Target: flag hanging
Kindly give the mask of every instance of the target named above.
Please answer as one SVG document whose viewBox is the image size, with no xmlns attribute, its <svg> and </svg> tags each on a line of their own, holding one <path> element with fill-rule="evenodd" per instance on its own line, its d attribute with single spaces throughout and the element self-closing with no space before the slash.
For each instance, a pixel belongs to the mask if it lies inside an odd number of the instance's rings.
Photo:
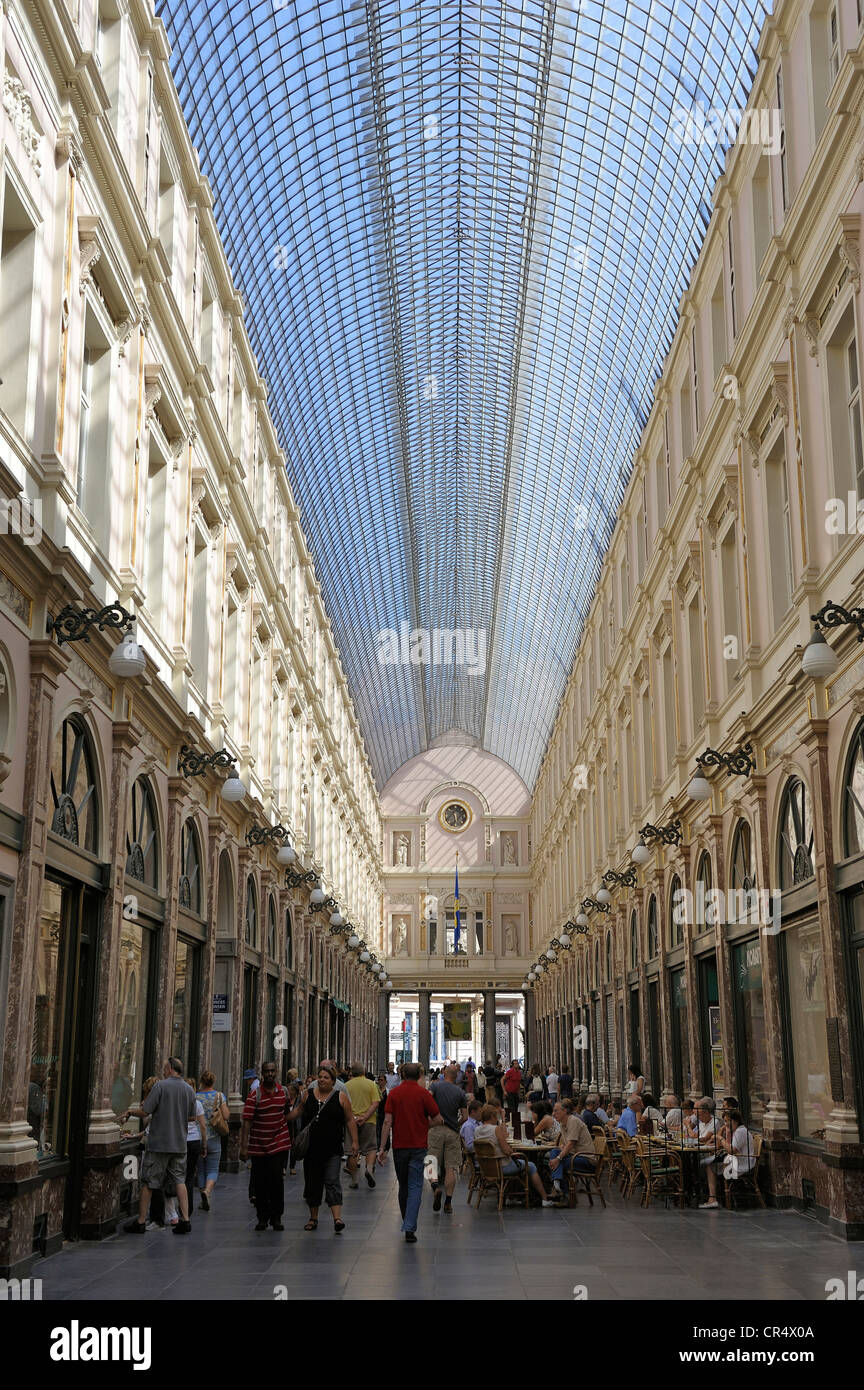
<svg viewBox="0 0 864 1390">
<path fill-rule="evenodd" d="M 454 933 L 454 953 L 458 953 L 461 933 L 459 894 L 458 869 L 458 851 L 456 857 L 455 881 L 454 894 L 455 926 Z"/>
</svg>

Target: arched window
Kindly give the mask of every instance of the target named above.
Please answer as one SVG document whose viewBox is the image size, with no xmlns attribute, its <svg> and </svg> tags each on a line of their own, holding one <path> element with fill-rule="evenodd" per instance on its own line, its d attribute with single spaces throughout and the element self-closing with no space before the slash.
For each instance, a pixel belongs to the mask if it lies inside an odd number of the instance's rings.
<svg viewBox="0 0 864 1390">
<path fill-rule="evenodd" d="M 672 877 L 670 887 L 668 917 L 668 933 L 667 937 L 669 948 L 673 949 L 682 944 L 684 937 L 683 925 L 686 909 L 682 899 L 680 878 L 677 874 Z"/>
<path fill-rule="evenodd" d="M 715 916 L 714 905 L 710 895 L 713 888 L 713 872 L 710 854 L 706 850 L 700 857 L 697 868 L 695 884 L 695 899 L 694 910 L 695 928 L 697 935 L 715 926 Z"/>
<path fill-rule="evenodd" d="M 245 910 L 245 943 L 253 947 L 258 947 L 258 921 L 257 898 L 254 879 L 250 874 L 247 880 L 247 886 Z"/>
<path fill-rule="evenodd" d="M 743 920 L 757 905 L 755 897 L 749 897 L 756 891 L 756 878 L 753 860 L 752 832 L 749 823 L 742 818 L 737 824 L 732 844 L 731 887 L 735 896 L 730 906 L 729 921 Z"/>
<path fill-rule="evenodd" d="M 181 832 L 181 870 L 179 882 L 179 907 L 201 916 L 201 875 L 200 868 L 201 862 L 199 836 L 193 820 L 189 818 L 183 824 Z"/>
<path fill-rule="evenodd" d="M 285 914 L 285 964 L 288 969 L 293 969 L 293 926 L 290 908 L 287 908 Z"/>
<path fill-rule="evenodd" d="M 601 983 L 600 962 L 600 948 L 599 941 L 595 943 L 594 958 L 594 988 L 599 989 Z"/>
<path fill-rule="evenodd" d="M 800 778 L 794 777 L 786 784 L 781 805 L 779 829 L 780 887 L 783 892 L 812 878 L 814 874 L 813 856 L 814 836 L 811 799 L 806 783 Z"/>
<path fill-rule="evenodd" d="M 268 910 L 267 955 L 272 959 L 276 960 L 276 949 L 277 923 L 275 899 L 271 896 L 269 899 Z"/>
<path fill-rule="evenodd" d="M 864 722 L 857 729 L 850 751 L 844 784 L 844 796 L 843 819 L 845 857 L 851 857 L 864 851 Z"/>
<path fill-rule="evenodd" d="M 657 918 L 657 905 L 656 898 L 653 894 L 649 900 L 647 919 L 647 960 L 653 960 L 659 955 L 659 940 Z"/>
<path fill-rule="evenodd" d="M 638 968 L 639 962 L 638 916 L 635 909 L 631 914 L 630 922 L 629 943 L 630 969 L 634 970 Z"/>
<path fill-rule="evenodd" d="M 51 826 L 52 832 L 94 854 L 98 853 L 99 816 L 98 795 L 96 789 L 95 765 L 90 738 L 82 721 L 74 716 L 64 721 L 56 736 L 53 753 L 50 780 L 54 809 Z"/>
<path fill-rule="evenodd" d="M 606 979 L 607 983 L 612 982 L 613 972 L 612 935 L 609 931 L 606 937 L 605 965 L 606 969 Z"/>
<path fill-rule="evenodd" d="M 155 803 L 149 783 L 146 778 L 140 777 L 132 784 L 126 835 L 127 860 L 126 867 L 127 876 L 138 880 L 157 891 L 159 884 L 157 825 Z"/>
<path fill-rule="evenodd" d="M 231 860 L 227 851 L 223 850 L 219 859 L 217 898 L 217 934 L 224 937 L 235 936 L 237 929 L 236 909 L 234 899 L 234 887 Z"/>
</svg>

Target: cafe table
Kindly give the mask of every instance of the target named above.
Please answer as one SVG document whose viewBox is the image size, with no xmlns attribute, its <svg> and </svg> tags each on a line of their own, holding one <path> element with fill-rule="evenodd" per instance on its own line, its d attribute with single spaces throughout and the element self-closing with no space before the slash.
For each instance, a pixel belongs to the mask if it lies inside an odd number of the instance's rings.
<svg viewBox="0 0 864 1390">
<path fill-rule="evenodd" d="M 509 1146 L 513 1152 L 535 1163 L 541 1176 L 541 1180 L 547 1188 L 552 1186 L 553 1176 L 548 1164 L 548 1157 L 551 1152 L 560 1148 L 560 1143 L 525 1140 L 513 1140 L 508 1137 Z"/>
<path fill-rule="evenodd" d="M 640 1136 L 649 1154 L 655 1154 L 665 1152 L 673 1152 L 684 1157 L 694 1157 L 701 1160 L 709 1156 L 723 1156 L 724 1150 L 713 1144 L 704 1144 L 693 1142 L 685 1142 L 678 1138 L 661 1134 L 657 1136 Z M 696 1189 L 702 1187 L 699 1166 L 692 1163 L 683 1164 L 685 1175 L 685 1192 L 689 1200 L 699 1195 Z"/>
</svg>

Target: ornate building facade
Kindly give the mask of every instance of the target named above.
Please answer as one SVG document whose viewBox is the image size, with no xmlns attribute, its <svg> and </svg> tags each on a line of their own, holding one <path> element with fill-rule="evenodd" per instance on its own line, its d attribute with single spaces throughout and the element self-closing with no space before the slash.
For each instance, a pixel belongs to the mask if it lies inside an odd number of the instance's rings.
<svg viewBox="0 0 864 1390">
<path fill-rule="evenodd" d="M 418 1012 L 417 1052 L 423 1064 L 455 1053 L 446 1034 L 432 1043 L 432 1000 L 459 996 L 472 1007 L 474 1053 L 524 1055 L 521 986 L 533 942 L 529 830 L 530 792 L 516 773 L 499 759 L 450 734 L 404 765 L 382 790 L 384 931 L 391 975 L 401 1011 Z M 458 854 L 460 934 L 456 937 L 455 880 Z M 383 1012 L 378 1036 L 383 1040 L 390 1020 Z"/>
<path fill-rule="evenodd" d="M 852 2 L 823 9 L 783 0 L 765 26 L 747 115 L 715 189 L 710 225 L 690 280 L 573 670 L 536 787 L 532 816 L 535 917 L 549 939 L 571 920 L 572 945 L 533 973 L 541 1056 L 571 1056 L 581 1084 L 618 1094 L 635 1059 L 656 1094 L 737 1096 L 752 1128 L 763 1132 L 776 1200 L 814 1210 L 849 1237 L 864 1234 L 864 1013 L 864 755 L 862 625 L 822 607 L 829 601 L 850 611 L 861 605 L 864 556 L 859 518 L 864 477 L 860 391 L 862 313 L 860 251 L 864 146 L 861 15 Z M 816 613 L 836 658 L 801 669 Z M 690 782 L 708 748 L 704 787 Z M 773 143 L 745 135 L 769 128 Z"/>
<path fill-rule="evenodd" d="M 330 1054 L 375 1060 L 379 984 L 354 952 L 346 953 L 312 894 L 333 897 L 372 948 L 380 947 L 380 823 L 376 790 L 243 320 L 243 301 L 230 276 L 212 216 L 212 197 L 183 123 L 163 27 L 146 4 L 40 1 L 0 5 L 0 215 L 0 502 L 0 796 L 0 1273 L 17 1272 L 67 1235 L 98 1236 L 111 1230 L 131 1191 L 124 1159 L 139 1152 L 137 1139 L 122 1140 L 117 1116 L 140 1097 L 142 1081 L 176 1053 L 192 1076 L 211 1065 L 237 1114 L 244 1070 L 269 1054 L 303 1068 Z M 116 674 L 117 632 L 109 625 L 53 621 L 66 610 L 95 614 L 117 605 L 134 614 L 146 664 L 140 676 Z M 224 748 L 243 784 L 238 802 L 223 798 L 223 774 L 194 762 Z M 276 857 L 281 840 L 248 843 L 249 831 L 281 824 L 297 857 L 288 876 Z"/>
</svg>

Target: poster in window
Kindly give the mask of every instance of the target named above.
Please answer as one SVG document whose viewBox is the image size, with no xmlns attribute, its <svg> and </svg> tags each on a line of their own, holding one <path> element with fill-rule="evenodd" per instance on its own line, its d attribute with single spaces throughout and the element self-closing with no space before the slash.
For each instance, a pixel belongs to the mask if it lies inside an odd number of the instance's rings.
<svg viewBox="0 0 864 1390">
<path fill-rule="evenodd" d="M 712 1082 L 714 1090 L 724 1088 L 726 1082 L 722 1047 L 714 1046 L 711 1050 Z"/>
<path fill-rule="evenodd" d="M 471 1041 L 471 1003 L 447 1002 L 443 1006 L 443 1012 L 445 1036 L 446 1041 Z"/>
<path fill-rule="evenodd" d="M 714 1005 L 708 1007 L 709 1019 L 710 1046 L 713 1048 L 719 1046 L 721 1041 L 720 1028 L 720 1012 L 719 1005 Z"/>
</svg>

